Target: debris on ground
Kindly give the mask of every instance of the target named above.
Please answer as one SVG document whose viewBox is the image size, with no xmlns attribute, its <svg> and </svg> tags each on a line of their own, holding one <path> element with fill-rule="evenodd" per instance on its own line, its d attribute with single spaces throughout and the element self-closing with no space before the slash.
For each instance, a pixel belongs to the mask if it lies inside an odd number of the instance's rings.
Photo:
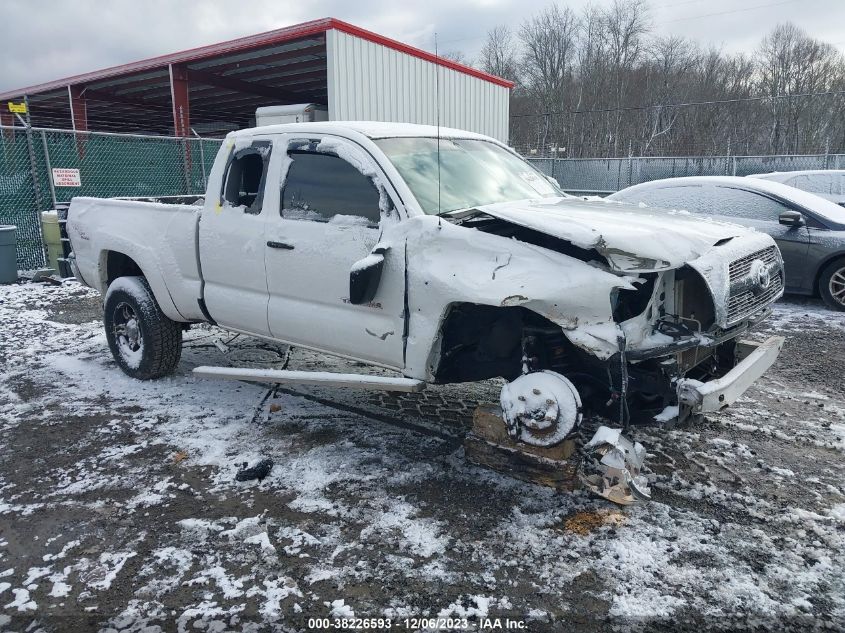
<svg viewBox="0 0 845 633">
<path fill-rule="evenodd" d="M 270 459 L 263 459 L 253 466 L 248 468 L 248 462 L 244 462 L 243 467 L 236 475 L 236 480 L 242 482 L 256 479 L 261 481 L 268 476 L 273 466 L 273 461 Z"/>
<path fill-rule="evenodd" d="M 599 473 L 583 476 L 583 483 L 591 491 L 608 500 L 621 505 L 628 505 L 637 501 L 647 501 L 651 499 L 645 478 L 640 475 L 646 453 L 645 448 L 638 442 L 633 442 L 622 435 L 622 429 L 614 429 L 600 425 L 592 438 L 584 447 L 586 452 L 592 450 L 601 456 Z"/>
</svg>

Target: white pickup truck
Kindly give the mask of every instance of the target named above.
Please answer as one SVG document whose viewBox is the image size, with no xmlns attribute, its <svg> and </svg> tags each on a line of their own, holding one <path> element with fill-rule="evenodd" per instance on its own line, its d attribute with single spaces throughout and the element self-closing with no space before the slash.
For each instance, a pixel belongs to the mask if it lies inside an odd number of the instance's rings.
<svg viewBox="0 0 845 633">
<path fill-rule="evenodd" d="M 670 423 L 729 405 L 774 362 L 783 340 L 775 337 L 759 345 L 738 339 L 765 316 L 784 290 L 781 253 L 768 235 L 671 211 L 572 198 L 507 147 L 490 138 L 458 130 L 399 124 L 339 122 L 280 125 L 232 132 L 223 143 L 210 174 L 207 196 L 191 205 L 116 199 L 75 198 L 70 205 L 68 227 L 77 278 L 105 295 L 105 327 L 111 351 L 124 373 L 147 380 L 172 373 L 179 362 L 182 330 L 205 321 L 228 330 L 300 346 L 394 370 L 397 378 L 205 367 L 203 375 L 275 381 L 326 381 L 382 389 L 417 390 L 427 384 L 506 378 L 501 404 L 510 437 L 532 446 L 551 446 L 572 434 L 587 408 L 623 425 L 640 422 Z"/>
</svg>

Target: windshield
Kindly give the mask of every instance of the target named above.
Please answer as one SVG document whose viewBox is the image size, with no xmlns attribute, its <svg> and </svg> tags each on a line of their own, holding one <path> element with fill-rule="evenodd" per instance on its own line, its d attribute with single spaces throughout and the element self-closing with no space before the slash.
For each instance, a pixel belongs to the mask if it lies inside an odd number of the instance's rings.
<svg viewBox="0 0 845 633">
<path fill-rule="evenodd" d="M 436 138 L 420 137 L 379 139 L 375 141 L 388 157 L 406 182 L 426 214 L 435 214 L 502 202 L 558 196 L 564 195 L 536 169 L 515 155 L 494 143 L 481 140 L 455 139 L 439 139 L 440 174 L 440 185 L 438 193 L 438 142 Z"/>
</svg>

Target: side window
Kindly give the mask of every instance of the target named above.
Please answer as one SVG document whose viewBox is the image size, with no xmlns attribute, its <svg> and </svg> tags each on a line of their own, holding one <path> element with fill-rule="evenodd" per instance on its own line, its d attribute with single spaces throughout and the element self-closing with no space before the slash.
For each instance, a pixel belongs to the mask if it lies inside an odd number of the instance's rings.
<svg viewBox="0 0 845 633">
<path fill-rule="evenodd" d="M 245 212 L 255 214 L 260 213 L 262 208 L 263 194 L 271 146 L 269 141 L 255 141 L 250 147 L 234 151 L 227 166 L 223 182 L 223 187 L 221 196 L 222 200 L 234 207 L 245 206 Z"/>
<path fill-rule="evenodd" d="M 785 204 L 761 194 L 754 192 L 726 187 L 714 187 L 712 191 L 712 214 L 721 215 L 760 221 L 778 222 L 780 214 L 793 209 Z"/>
<path fill-rule="evenodd" d="M 281 216 L 287 219 L 304 220 L 345 224 L 358 224 L 366 226 L 377 226 L 380 219 L 380 194 L 372 180 L 357 170 L 354 166 L 333 154 L 310 151 L 294 150 L 288 153 L 291 161 L 281 193 Z"/>
</svg>

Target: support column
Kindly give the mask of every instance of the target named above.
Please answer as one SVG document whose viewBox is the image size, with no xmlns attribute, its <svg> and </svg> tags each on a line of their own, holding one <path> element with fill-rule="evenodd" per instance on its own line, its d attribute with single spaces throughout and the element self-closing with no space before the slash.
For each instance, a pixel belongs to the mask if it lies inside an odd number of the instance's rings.
<svg viewBox="0 0 845 633">
<path fill-rule="evenodd" d="M 84 88 L 80 86 L 72 85 L 68 85 L 68 91 L 72 129 L 76 132 L 75 137 L 78 155 L 80 159 L 84 159 L 85 149 L 85 143 L 87 139 L 88 126 L 87 111 L 87 102 L 83 96 Z"/>
<path fill-rule="evenodd" d="M 190 132 L 189 85 L 188 80 L 188 74 L 183 66 L 170 64 L 169 69 L 173 115 L 174 135 L 178 137 L 190 137 Z"/>
<path fill-rule="evenodd" d="M 190 123 L 189 90 L 188 72 L 184 66 L 171 64 L 169 69 L 173 118 L 174 136 L 181 138 L 184 149 L 185 194 L 191 194 L 191 169 L 192 163 L 190 147 Z"/>
<path fill-rule="evenodd" d="M 76 132 L 88 132 L 87 107 L 87 103 L 83 96 L 84 89 L 80 86 L 69 85 L 68 90 L 72 128 Z"/>
</svg>

